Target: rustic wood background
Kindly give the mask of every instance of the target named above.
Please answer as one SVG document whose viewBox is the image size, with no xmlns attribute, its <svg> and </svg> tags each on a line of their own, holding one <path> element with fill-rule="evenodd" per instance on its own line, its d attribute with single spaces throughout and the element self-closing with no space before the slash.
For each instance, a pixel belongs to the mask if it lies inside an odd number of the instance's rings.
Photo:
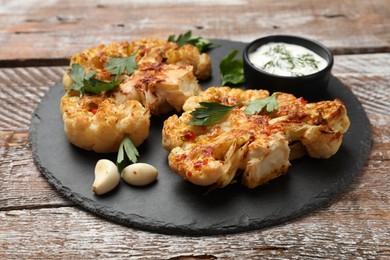
<svg viewBox="0 0 390 260">
<path fill-rule="evenodd" d="M 0 1 L 0 220 L 0 259 L 77 259 L 100 258 L 163 259 L 245 259 L 262 258 L 390 259 L 390 253 L 390 63 L 390 2 L 386 0 L 367 1 L 337 0 L 300 1 L 210 0 L 192 1 L 188 0 L 82 1 L 35 0 L 31 1 Z M 100 43 L 149 37 L 167 38 L 169 34 L 179 34 L 189 30 L 206 38 L 217 38 L 248 42 L 262 36 L 273 34 L 296 34 L 320 41 L 329 47 L 336 56 L 333 74 L 349 87 L 362 103 L 371 123 L 373 138 L 372 150 L 363 170 L 348 189 L 325 206 L 303 217 L 281 225 L 261 230 L 223 236 L 189 237 L 162 235 L 124 227 L 86 212 L 60 196 L 48 183 L 34 165 L 28 139 L 31 114 L 44 95 L 61 77 L 72 54 Z"/>
</svg>

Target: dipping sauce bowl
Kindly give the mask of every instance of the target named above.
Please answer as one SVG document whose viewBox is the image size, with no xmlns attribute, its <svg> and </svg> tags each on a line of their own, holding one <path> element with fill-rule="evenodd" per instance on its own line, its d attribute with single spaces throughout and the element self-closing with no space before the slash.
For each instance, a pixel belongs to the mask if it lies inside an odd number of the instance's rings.
<svg viewBox="0 0 390 260">
<path fill-rule="evenodd" d="M 265 89 L 271 92 L 283 92 L 290 93 L 298 97 L 302 97 L 310 101 L 316 101 L 324 99 L 331 74 L 331 70 L 333 66 L 333 55 L 325 46 L 318 42 L 297 36 L 287 35 L 275 35 L 257 39 L 247 45 L 243 52 L 244 72 L 246 80 L 246 87 L 254 89 Z"/>
</svg>

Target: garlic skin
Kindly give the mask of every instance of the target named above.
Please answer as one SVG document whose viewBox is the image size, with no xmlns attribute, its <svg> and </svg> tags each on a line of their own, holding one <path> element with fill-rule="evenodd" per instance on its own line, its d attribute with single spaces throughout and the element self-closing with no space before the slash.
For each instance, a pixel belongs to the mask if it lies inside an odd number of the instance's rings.
<svg viewBox="0 0 390 260">
<path fill-rule="evenodd" d="M 144 163 L 136 163 L 128 166 L 122 170 L 121 175 L 122 179 L 127 183 L 131 185 L 138 186 L 142 186 L 147 185 L 151 183 L 156 179 L 158 175 L 158 171 L 157 170 L 154 166 Z"/>
<path fill-rule="evenodd" d="M 106 159 L 102 159 L 97 162 L 97 163 L 95 167 L 95 179 L 93 184 L 92 187 L 93 192 L 98 195 L 101 195 L 108 192 L 112 190 L 119 184 L 120 180 L 120 175 L 118 171 L 117 166 L 111 161 Z"/>
</svg>

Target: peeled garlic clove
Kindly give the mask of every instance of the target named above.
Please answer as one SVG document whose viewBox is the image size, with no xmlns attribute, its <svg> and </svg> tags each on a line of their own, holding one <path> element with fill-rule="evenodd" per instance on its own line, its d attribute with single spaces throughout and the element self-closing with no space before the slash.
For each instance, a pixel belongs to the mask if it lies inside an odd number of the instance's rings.
<svg viewBox="0 0 390 260">
<path fill-rule="evenodd" d="M 141 186 L 147 185 L 151 183 L 156 179 L 158 175 L 158 171 L 157 170 L 154 166 L 144 163 L 136 163 L 128 166 L 122 170 L 121 176 L 124 181 L 130 185 Z"/>
<path fill-rule="evenodd" d="M 106 193 L 110 191 L 116 187 L 119 184 L 120 180 L 120 175 L 118 171 L 117 166 L 111 161 L 106 159 L 102 159 L 97 162 L 97 163 L 95 167 L 95 178 L 94 182 L 92 186 L 93 192 L 99 195 Z"/>
</svg>

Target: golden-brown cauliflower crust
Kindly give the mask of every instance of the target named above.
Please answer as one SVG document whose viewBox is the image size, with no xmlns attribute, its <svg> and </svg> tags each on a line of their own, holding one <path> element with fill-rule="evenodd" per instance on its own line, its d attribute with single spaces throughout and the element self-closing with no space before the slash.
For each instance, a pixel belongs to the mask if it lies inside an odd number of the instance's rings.
<svg viewBox="0 0 390 260">
<path fill-rule="evenodd" d="M 163 147 L 170 151 L 168 158 L 169 165 L 173 170 L 185 179 L 195 184 L 204 186 L 213 185 L 217 187 L 223 187 L 227 185 L 242 172 L 242 181 L 248 188 L 253 188 L 285 173 L 290 165 L 288 160 L 289 156 L 288 141 L 278 133 L 278 127 L 269 126 L 267 117 L 259 115 L 247 117 L 242 109 L 235 108 L 222 122 L 209 127 L 191 126 L 187 124 L 191 118 L 190 111 L 184 112 L 180 118 L 175 115 L 169 118 L 164 122 L 163 133 Z M 268 168 L 272 168 L 272 172 L 268 172 Z"/>
<path fill-rule="evenodd" d="M 269 96 L 269 92 L 266 90 L 249 90 L 243 91 L 242 89 L 226 87 L 210 87 L 204 92 L 200 95 L 195 96 L 191 97 L 184 103 L 183 108 L 184 111 L 191 111 L 200 106 L 199 102 L 205 101 L 214 102 L 220 103 L 229 106 L 234 105 L 241 101 L 244 102 L 249 102 L 254 100 L 261 99 L 265 98 Z"/>
<path fill-rule="evenodd" d="M 140 145 L 147 137 L 149 133 L 150 117 L 149 111 L 138 100 L 126 100 L 118 104 L 113 96 L 84 94 L 81 100 L 78 95 L 72 95 L 72 91 L 68 91 L 61 99 L 61 110 L 63 117 L 65 133 L 70 142 L 81 148 L 101 153 L 113 152 L 117 151 L 120 143 L 126 134 L 130 137 L 135 146 Z"/>
<path fill-rule="evenodd" d="M 117 151 L 121 141 L 125 135 L 128 135 L 136 146 L 140 145 L 148 136 L 150 123 L 150 114 L 158 115 L 172 110 L 181 111 L 182 106 L 188 97 L 199 94 L 201 90 L 196 79 L 207 79 L 211 74 L 211 61 L 207 54 L 200 54 L 197 47 L 190 45 L 185 45 L 179 48 L 177 44 L 158 39 L 145 39 L 130 42 L 117 42 L 107 45 L 100 45 L 77 54 L 71 58 L 71 64 L 79 64 L 86 72 L 95 71 L 94 78 L 103 81 L 110 81 L 115 80 L 121 83 L 113 90 L 98 95 L 86 94 L 81 95 L 78 91 L 68 90 L 61 100 L 61 109 L 65 132 L 70 142 L 81 148 L 103 153 Z M 138 67 L 132 75 L 123 74 L 117 76 L 104 69 L 110 58 L 122 58 L 136 54 L 136 60 Z M 74 82 L 67 70 L 63 77 L 63 84 L 66 89 Z"/>
<path fill-rule="evenodd" d="M 283 133 L 290 142 L 298 141 L 304 146 L 309 156 L 315 158 L 329 158 L 337 152 L 342 142 L 343 135 L 349 127 L 350 123 L 345 106 L 338 98 L 332 101 L 324 101 L 313 103 L 309 103 L 302 98 L 297 98 L 290 94 L 282 93 L 277 97 L 279 108 L 276 112 L 270 115 L 273 118 L 270 123 L 279 125 L 284 128 Z"/>
<path fill-rule="evenodd" d="M 268 122 L 270 117 L 261 115 L 246 116 L 243 110 L 243 105 L 236 108 L 220 122 L 212 126 L 194 126 L 188 125 L 191 119 L 191 111 L 198 107 L 201 101 L 217 102 L 226 105 L 234 105 L 240 102 L 243 104 L 253 100 L 265 98 L 269 95 L 268 91 L 262 90 L 252 90 L 244 91 L 240 89 L 232 89 L 228 87 L 211 87 L 200 95 L 189 98 L 183 107 L 185 111 L 180 117 L 173 115 L 164 122 L 163 131 L 163 147 L 171 152 L 168 157 L 169 165 L 173 170 L 185 179 L 195 184 L 204 186 L 213 185 L 217 187 L 225 187 L 236 177 L 240 175 L 244 185 L 253 188 L 285 173 L 290 165 L 288 141 L 279 132 L 279 126 L 271 126 Z"/>
<path fill-rule="evenodd" d="M 121 93 L 136 98 L 149 109 L 153 115 L 159 115 L 168 112 L 172 110 L 181 111 L 184 103 L 191 96 L 200 94 L 201 90 L 192 71 L 192 66 L 188 65 L 183 65 L 179 66 L 170 64 L 163 64 L 161 65 L 151 64 L 143 65 L 134 73 L 121 87 Z"/>
<path fill-rule="evenodd" d="M 259 186 L 287 172 L 290 165 L 289 158 L 291 157 L 289 145 L 293 144 L 294 150 L 297 142 L 309 156 L 320 158 L 327 158 L 337 152 L 342 140 L 343 133 L 349 128 L 349 122 L 345 107 L 340 100 L 309 103 L 301 98 L 295 98 L 292 94 L 278 93 L 277 97 L 279 109 L 273 112 L 257 115 L 246 116 L 244 112 L 247 102 L 268 97 L 269 93 L 264 90 L 250 90 L 232 89 L 228 87 L 211 87 L 198 96 L 190 97 L 183 106 L 184 112 L 180 117 L 173 115 L 164 122 L 162 134 L 163 138 L 162 143 L 164 148 L 169 151 L 168 162 L 173 171 L 177 173 L 185 179 L 197 185 L 223 187 L 229 184 L 235 178 L 240 177 L 243 184 L 250 188 Z M 187 125 L 191 119 L 191 112 L 198 107 L 201 101 L 217 102 L 226 105 L 234 105 L 240 102 L 242 103 L 217 124 L 208 127 Z"/>
<path fill-rule="evenodd" d="M 96 71 L 95 78 L 108 81 L 112 80 L 112 75 L 104 69 L 107 63 L 110 58 L 119 58 L 128 57 L 137 53 L 136 61 L 139 66 L 143 64 L 159 64 L 188 65 L 192 66 L 193 72 L 197 79 L 202 80 L 208 79 L 211 75 L 212 70 L 210 57 L 206 53 L 201 54 L 198 48 L 192 45 L 184 45 L 179 48 L 177 43 L 165 41 L 161 39 L 147 38 L 130 42 L 116 42 L 106 45 L 101 44 L 96 47 L 90 48 L 71 57 L 71 64 L 79 64 L 80 66 L 85 67 L 87 72 L 92 71 Z M 68 72 L 65 72 L 63 79 L 64 87 L 67 88 L 71 83 Z"/>
</svg>

